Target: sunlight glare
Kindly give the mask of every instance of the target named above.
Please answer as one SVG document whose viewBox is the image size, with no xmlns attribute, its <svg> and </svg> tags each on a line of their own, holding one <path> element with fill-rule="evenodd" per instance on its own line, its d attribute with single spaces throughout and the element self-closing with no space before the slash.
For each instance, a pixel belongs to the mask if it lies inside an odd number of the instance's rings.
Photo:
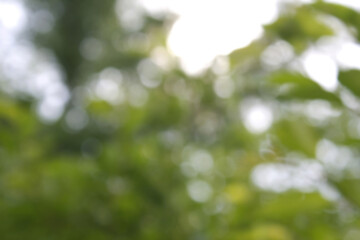
<svg viewBox="0 0 360 240">
<path fill-rule="evenodd" d="M 352 0 L 326 0 L 326 2 L 340 4 L 353 8 L 357 10 L 360 10 L 360 1 Z"/>
<path fill-rule="evenodd" d="M 262 25 L 271 22 L 277 14 L 276 0 L 266 1 L 257 0 L 249 2 L 233 0 L 227 0 L 223 1 L 217 0 L 212 2 L 197 1 L 197 4 L 185 11 L 175 23 L 169 34 L 168 41 L 168 45 L 169 49 L 175 56 L 179 57 L 181 66 L 187 73 L 196 75 L 202 72 L 205 68 L 209 67 L 217 55 L 226 55 L 238 48 L 244 47 L 262 34 Z M 260 2 L 262 7 L 258 8 Z"/>
<path fill-rule="evenodd" d="M 25 26 L 26 20 L 26 11 L 24 7 L 20 2 L 16 1 L 2 1 L 4 2 L 0 2 L 0 26 L 2 26 L 8 30 L 16 32 L 21 30 Z"/>
<path fill-rule="evenodd" d="M 338 84 L 337 79 L 338 71 L 338 67 L 335 61 L 329 56 L 320 52 L 316 51 L 308 51 L 305 55 L 303 61 L 304 67 L 306 72 L 310 78 L 322 86 L 325 90 L 332 91 L 336 89 Z"/>
<path fill-rule="evenodd" d="M 255 0 L 251 1 L 237 0 L 214 0 L 210 1 L 202 0 L 154 0 L 138 0 L 141 6 L 155 17 L 170 12 L 178 16 L 169 33 L 167 41 L 167 45 L 169 50 L 174 56 L 178 58 L 180 65 L 187 74 L 194 75 L 200 74 L 211 65 L 217 55 L 226 55 L 239 48 L 245 47 L 261 35 L 263 31 L 262 26 L 272 22 L 279 14 L 278 4 L 282 2 L 292 2 L 287 0 Z M 327 2 L 337 3 L 360 10 L 360 2 L 349 0 L 327 0 Z M 331 90 L 335 88 L 335 84 L 332 77 L 329 83 L 322 84 L 325 89 Z M 294 3 L 310 3 L 314 0 L 299 0 Z"/>
<path fill-rule="evenodd" d="M 353 68 L 360 69 L 360 45 L 355 43 L 349 42 L 345 42 L 347 43 L 343 43 L 341 47 L 336 56 L 338 61 L 340 65 L 346 68 Z"/>
</svg>

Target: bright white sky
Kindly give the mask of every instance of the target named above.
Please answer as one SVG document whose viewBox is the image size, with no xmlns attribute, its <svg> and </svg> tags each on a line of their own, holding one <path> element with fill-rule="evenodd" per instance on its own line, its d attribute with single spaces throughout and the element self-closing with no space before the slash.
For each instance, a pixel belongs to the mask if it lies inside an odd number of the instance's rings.
<svg viewBox="0 0 360 240">
<path fill-rule="evenodd" d="M 241 0 L 139 0 L 149 12 L 156 14 L 165 10 L 170 11 L 178 15 L 179 17 L 171 29 L 168 39 L 168 47 L 171 52 L 179 58 L 182 67 L 188 74 L 199 74 L 204 68 L 208 67 L 217 55 L 226 55 L 238 48 L 244 47 L 262 34 L 262 25 L 269 23 L 277 17 L 278 13 L 278 4 L 285 0 L 253 0 L 251 1 Z M 334 2 L 360 9 L 360 1 L 352 0 L 328 0 L 328 2 Z M 299 3 L 311 2 L 311 0 L 288 0 L 288 2 Z M 324 88 L 330 89 L 334 88 L 333 79 L 332 82 Z M 311 62 L 315 59 L 310 58 Z"/>
<path fill-rule="evenodd" d="M 187 11 L 179 12 L 180 17 L 174 25 L 170 33 L 168 40 L 168 47 L 175 55 L 180 57 L 183 68 L 190 73 L 194 73 L 210 63 L 217 55 L 226 55 L 235 49 L 243 47 L 247 45 L 253 40 L 261 35 L 262 31 L 261 25 L 269 22 L 274 19 L 277 13 L 276 0 L 270 0 L 264 1 L 260 0 L 244 1 L 229 0 L 211 1 L 199 0 L 197 4 L 193 7 L 189 7 Z M 258 9 L 264 9 L 259 12 Z"/>
</svg>

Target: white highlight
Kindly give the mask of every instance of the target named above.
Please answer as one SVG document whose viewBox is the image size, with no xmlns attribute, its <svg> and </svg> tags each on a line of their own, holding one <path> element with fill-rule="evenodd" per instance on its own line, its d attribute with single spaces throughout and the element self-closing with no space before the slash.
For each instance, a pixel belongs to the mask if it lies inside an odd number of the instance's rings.
<svg viewBox="0 0 360 240">
<path fill-rule="evenodd" d="M 350 173 L 355 177 L 359 176 L 360 170 L 360 163 L 356 159 L 351 149 L 345 146 L 339 146 L 326 139 L 322 139 L 324 140 L 319 141 L 317 145 L 316 152 L 316 156 L 322 163 L 325 169 L 329 172 L 334 175 L 340 176 L 344 174 L 345 170 Z"/>
<path fill-rule="evenodd" d="M 278 192 L 284 192 L 293 189 L 304 192 L 311 192 L 318 191 L 326 198 L 330 200 L 337 200 L 340 196 L 336 190 L 327 184 L 323 176 L 324 170 L 321 164 L 308 160 L 309 161 L 302 160 L 300 163 L 291 165 L 274 163 L 262 164 L 256 166 L 253 171 L 251 176 L 253 183 L 263 190 Z"/>
<path fill-rule="evenodd" d="M 308 74 L 310 78 L 322 86 L 325 90 L 332 91 L 336 89 L 338 84 L 337 80 L 338 68 L 336 63 L 331 57 L 326 54 L 314 50 L 310 50 L 305 54 L 303 62 L 305 69 L 306 73 Z"/>
<path fill-rule="evenodd" d="M 77 131 L 83 129 L 87 124 L 89 120 L 87 115 L 85 111 L 81 109 L 77 108 L 73 108 L 66 114 L 65 119 L 67 126 L 72 130 Z"/>
<path fill-rule="evenodd" d="M 341 4 L 348 7 L 353 8 L 359 11 L 360 9 L 360 1 L 348 0 L 326 0 L 326 2 L 333 3 Z"/>
<path fill-rule="evenodd" d="M 261 57 L 261 60 L 263 64 L 268 67 L 273 68 L 277 68 L 289 62 L 295 55 L 292 46 L 288 43 L 284 41 L 279 41 L 266 48 Z"/>
<path fill-rule="evenodd" d="M 252 179 L 256 185 L 261 188 L 271 190 L 277 192 L 282 192 L 288 190 L 292 188 L 298 189 L 307 192 L 315 190 L 315 184 L 321 180 L 322 174 L 322 168 L 320 164 L 313 162 L 314 163 L 308 162 L 310 163 L 303 163 L 297 166 L 293 166 L 284 164 L 263 164 L 256 166 L 252 174 Z"/>
<path fill-rule="evenodd" d="M 187 184 L 187 190 L 189 195 L 191 199 L 197 202 L 205 202 L 209 200 L 213 193 L 213 189 L 212 188 L 206 181 L 200 180 L 194 180 Z"/>
<path fill-rule="evenodd" d="M 241 115 L 242 118 L 244 122 L 245 126 L 249 131 L 253 133 L 258 134 L 262 133 L 269 129 L 272 124 L 273 120 L 273 115 L 271 109 L 267 106 L 261 103 L 254 103 L 245 101 L 240 107 Z"/>
<path fill-rule="evenodd" d="M 346 68 L 351 68 L 360 69 L 360 45 L 352 42 L 346 42 L 345 44 L 344 42 L 337 53 L 337 61 L 339 62 L 340 66 L 342 66 Z"/>
<path fill-rule="evenodd" d="M 213 161 L 212 155 L 208 152 L 204 150 L 197 150 L 195 151 L 190 153 L 190 155 L 188 159 L 181 164 L 181 169 L 184 175 L 185 175 L 189 177 L 193 177 L 197 175 L 198 173 L 202 173 L 204 174 L 209 173 L 212 169 L 214 164 Z"/>
<path fill-rule="evenodd" d="M 149 88 L 154 88 L 160 85 L 161 81 L 161 73 L 156 64 L 150 59 L 144 59 L 138 64 L 137 69 L 140 76 L 141 83 L 145 86 Z"/>
<path fill-rule="evenodd" d="M 259 0 L 250 1 L 226 0 L 219 0 L 209 1 L 199 0 L 192 2 L 192 6 L 186 11 L 181 11 L 180 17 L 174 25 L 169 35 L 168 42 L 168 47 L 174 55 L 180 58 L 181 65 L 186 72 L 190 74 L 199 74 L 205 68 L 209 67 L 217 55 L 226 55 L 235 49 L 244 47 L 262 34 L 262 25 L 273 20 L 277 14 L 276 0 L 269 0 L 265 1 Z"/>
<path fill-rule="evenodd" d="M 221 98 L 229 98 L 232 96 L 235 89 L 235 87 L 233 81 L 228 77 L 221 77 L 214 82 L 214 86 L 213 87 L 216 94 Z"/>
<path fill-rule="evenodd" d="M 310 101 L 305 105 L 305 109 L 304 109 L 306 116 L 310 119 L 312 123 L 317 123 L 322 124 L 320 123 L 325 123 L 328 119 L 340 116 L 341 112 L 334 109 L 329 102 L 321 100 L 312 100 L 314 101 Z"/>
<path fill-rule="evenodd" d="M 122 84 L 122 75 L 121 71 L 115 68 L 105 68 L 99 75 L 99 79 L 96 83 L 95 88 L 95 92 L 97 97 L 106 101 L 107 101 L 112 104 L 119 104 L 125 101 L 125 93 Z"/>
<path fill-rule="evenodd" d="M 0 26 L 1 26 L 8 30 L 12 31 L 17 32 L 21 30 L 25 27 L 26 21 L 26 11 L 23 5 L 18 1 L 3 1 L 1 2 L 0 3 Z"/>
</svg>

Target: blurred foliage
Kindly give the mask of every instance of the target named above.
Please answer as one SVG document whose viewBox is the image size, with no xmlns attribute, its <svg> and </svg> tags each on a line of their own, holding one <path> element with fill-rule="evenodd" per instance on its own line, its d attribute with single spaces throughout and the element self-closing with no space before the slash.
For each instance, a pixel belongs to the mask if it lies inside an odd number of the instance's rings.
<svg viewBox="0 0 360 240">
<path fill-rule="evenodd" d="M 360 134 L 349 128 L 359 121 L 359 109 L 345 102 L 344 94 L 359 104 L 360 90 L 360 71 L 342 69 L 339 74 L 339 87 L 331 93 L 306 76 L 290 68 L 286 62 L 274 69 L 263 65 L 261 57 L 266 48 L 281 40 L 288 43 L 298 56 L 323 37 L 335 34 L 332 29 L 319 19 L 320 15 L 332 16 L 345 24 L 359 41 L 360 14 L 354 10 L 321 1 L 306 6 L 290 7 L 273 23 L 265 27 L 265 34 L 247 47 L 235 51 L 229 55 L 230 69 L 226 77 L 232 84 L 233 96 L 221 99 L 216 93 L 216 83 L 219 77 L 210 69 L 196 77 L 187 76 L 176 64 L 169 68 L 159 66 L 151 60 L 155 49 L 164 46 L 170 17 L 156 18 L 143 12 L 138 13 L 143 20 L 142 26 L 134 30 L 125 28 L 117 18 L 127 10 L 128 1 L 113 1 L 27 0 L 29 11 L 48 11 L 56 20 L 50 32 L 28 31 L 28 35 L 37 46 L 53 53 L 71 96 L 61 118 L 53 123 L 44 123 L 33 111 L 36 101 L 18 94 L 3 93 L 0 100 L 0 239 L 90 239 L 169 239 L 274 240 L 354 240 L 360 238 L 359 208 L 360 204 L 359 176 L 354 169 L 359 160 Z M 302 162 L 317 163 L 324 167 L 322 181 L 340 196 L 328 199 L 318 190 L 304 191 L 294 188 L 283 191 L 272 191 L 261 188 L 252 182 L 253 169 L 262 164 L 294 164 L 289 158 L 293 155 L 300 156 Z M 239 115 L 239 110 L 248 100 L 268 104 L 274 113 L 274 122 L 268 130 L 262 133 L 252 133 Z M 352 152 L 348 170 L 340 167 L 331 170 L 318 159 L 317 146 L 323 138 Z M 100 75 L 111 78 L 121 73 L 121 78 L 115 87 L 121 89 L 115 93 L 124 98 L 115 103 L 99 97 L 95 94 L 94 80 Z M 340 114 L 317 121 L 305 114 L 303 108 L 315 102 L 327 105 Z M 90 57 L 78 50 L 91 41 L 85 52 L 101 44 L 101 54 Z M 339 166 L 346 155 L 339 154 L 335 156 Z"/>
</svg>

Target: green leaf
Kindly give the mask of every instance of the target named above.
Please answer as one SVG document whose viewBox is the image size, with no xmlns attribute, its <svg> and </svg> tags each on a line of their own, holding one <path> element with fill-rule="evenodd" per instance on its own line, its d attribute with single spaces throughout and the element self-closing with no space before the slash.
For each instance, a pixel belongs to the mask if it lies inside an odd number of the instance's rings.
<svg viewBox="0 0 360 240">
<path fill-rule="evenodd" d="M 311 126 L 307 123 L 305 119 L 299 119 L 295 120 L 284 120 L 277 123 L 273 128 L 273 132 L 279 139 L 282 144 L 289 150 L 294 151 L 298 151 L 302 152 L 311 157 L 315 157 L 316 143 L 320 140 L 321 136 L 317 129 Z"/>
<path fill-rule="evenodd" d="M 302 52 L 306 48 L 309 43 L 318 39 L 324 36 L 332 35 L 333 31 L 327 26 L 323 23 L 319 21 L 317 14 L 310 8 L 305 6 L 298 9 L 295 14 L 290 13 L 282 16 L 275 22 L 273 24 L 266 26 L 266 30 L 270 35 L 282 38 L 292 44 L 296 52 Z"/>
<path fill-rule="evenodd" d="M 320 85 L 308 78 L 302 75 L 297 73 L 287 72 L 278 72 L 270 76 L 270 83 L 282 85 L 283 88 L 279 89 L 279 96 L 278 94 L 279 99 L 290 100 L 294 99 L 307 100 L 320 99 L 329 101 L 333 103 L 341 105 L 341 100 L 334 94 L 330 92 L 324 90 Z"/>
<path fill-rule="evenodd" d="M 360 179 L 344 179 L 340 181 L 334 181 L 332 182 L 337 188 L 344 197 L 350 202 L 358 207 L 360 207 L 360 190 L 359 192 L 360 186 Z"/>
<path fill-rule="evenodd" d="M 358 40 L 360 40 L 360 13 L 357 11 L 348 7 L 338 4 L 333 3 L 329 3 L 322 1 L 318 1 L 310 6 L 319 11 L 333 16 L 339 19 L 345 23 L 347 25 L 356 29 L 357 30 L 355 33 L 357 37 Z"/>
<path fill-rule="evenodd" d="M 344 71 L 340 72 L 338 78 L 341 84 L 350 90 L 351 92 L 360 97 L 360 71 L 358 70 L 350 70 L 348 71 Z"/>
<path fill-rule="evenodd" d="M 320 195 L 315 193 L 311 194 L 305 194 L 293 192 L 290 192 L 279 196 L 269 201 L 261 208 L 259 210 L 258 215 L 262 217 L 268 219 L 274 219 L 283 220 L 290 219 L 299 214 L 313 215 L 317 215 L 329 206 L 329 202 L 323 199 Z"/>
</svg>

